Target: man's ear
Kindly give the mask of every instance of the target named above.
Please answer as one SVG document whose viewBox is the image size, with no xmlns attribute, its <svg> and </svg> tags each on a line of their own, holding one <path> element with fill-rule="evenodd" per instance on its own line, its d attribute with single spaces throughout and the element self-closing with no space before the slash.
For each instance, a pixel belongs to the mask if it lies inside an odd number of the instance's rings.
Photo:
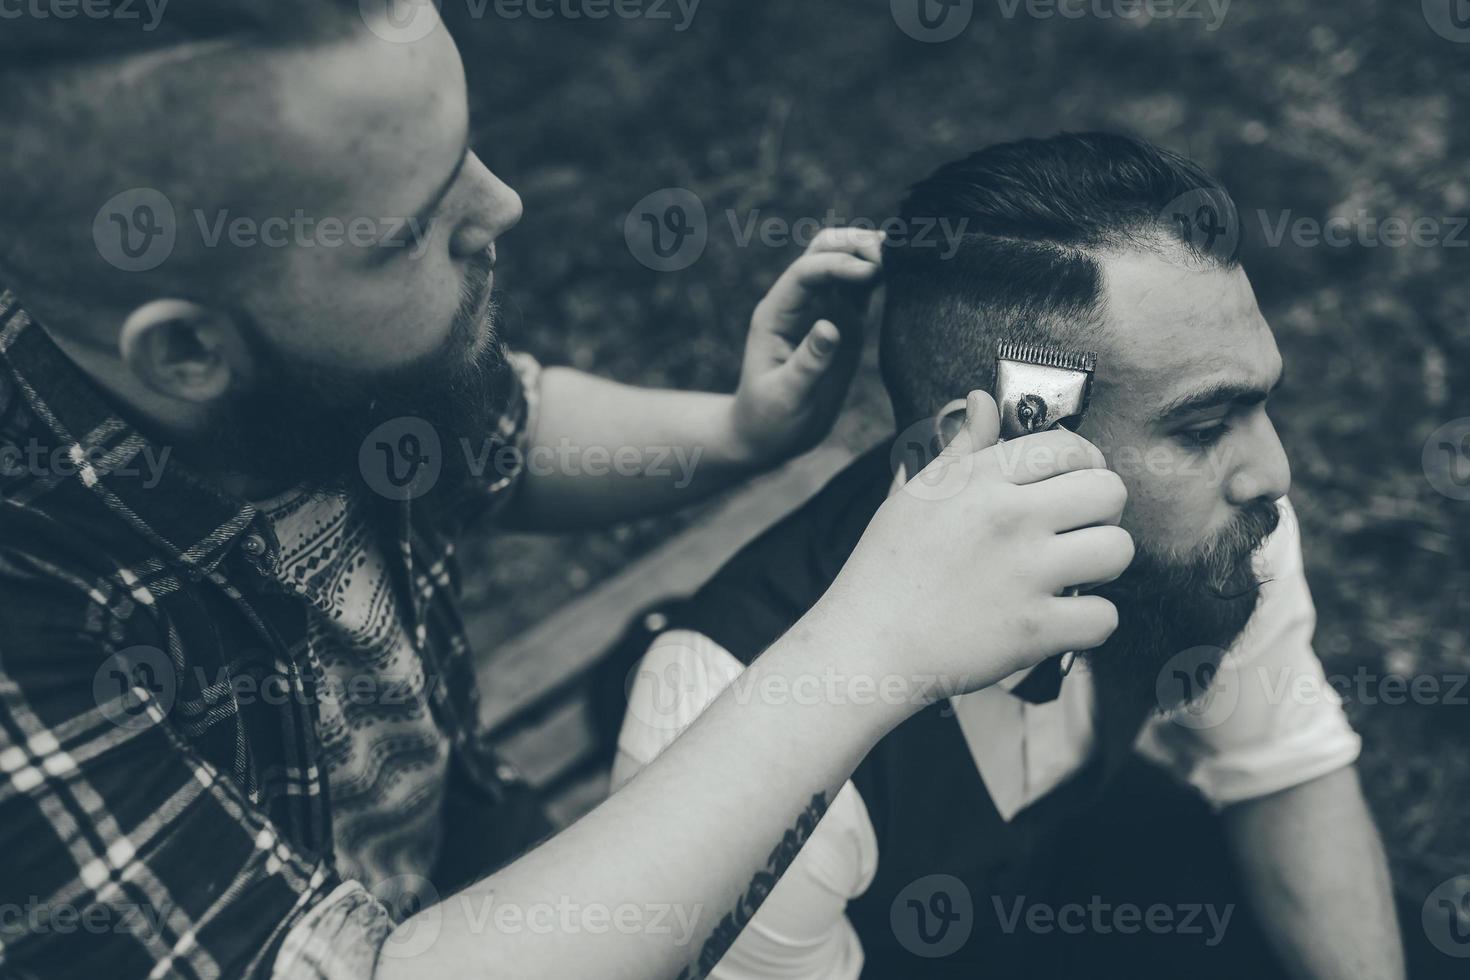
<svg viewBox="0 0 1470 980">
<path fill-rule="evenodd" d="M 967 414 L 967 401 L 963 398 L 951 400 L 932 417 L 934 445 L 942 448 L 947 447 L 964 427 Z"/>
<path fill-rule="evenodd" d="M 206 403 L 221 397 L 242 377 L 246 353 L 233 318 L 219 311 L 186 300 L 154 300 L 134 310 L 125 321 L 118 338 L 120 360 L 149 388 L 162 396 L 193 403 Z"/>
</svg>

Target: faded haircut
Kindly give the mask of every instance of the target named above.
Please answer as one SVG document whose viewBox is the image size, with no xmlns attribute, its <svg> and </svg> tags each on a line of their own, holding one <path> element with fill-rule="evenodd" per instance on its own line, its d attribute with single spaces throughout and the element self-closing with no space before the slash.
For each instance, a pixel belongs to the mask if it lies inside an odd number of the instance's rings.
<svg viewBox="0 0 1470 980">
<path fill-rule="evenodd" d="M 1230 268 L 1239 264 L 1235 241 L 1201 237 L 1190 223 L 1201 206 L 1207 206 L 1217 226 L 1239 228 L 1234 203 L 1222 185 L 1197 164 L 1173 152 L 1129 136 L 1092 131 L 995 145 L 943 167 L 912 188 L 898 216 L 908 228 L 941 221 L 961 234 L 951 249 L 937 249 L 920 238 L 891 240 L 885 251 L 886 303 L 880 353 L 882 375 L 901 427 L 925 417 L 971 389 L 992 387 L 996 347 L 1001 341 L 1034 342 L 1074 349 L 1093 347 L 1103 330 L 1103 274 L 1098 259 L 1103 254 L 1131 249 L 1172 250 L 1192 260 Z"/>
<path fill-rule="evenodd" d="M 0 192 L 0 286 L 65 290 L 73 273 L 88 274 L 84 232 L 98 206 L 132 179 L 162 182 L 176 176 L 169 158 L 180 135 L 208 124 L 210 108 L 201 87 L 211 78 L 207 64 L 190 65 L 187 71 L 152 71 L 143 83 L 144 67 L 189 62 L 189 54 L 228 44 L 256 46 L 306 44 L 344 33 L 359 15 L 358 3 L 340 0 L 173 0 L 153 10 L 138 0 L 88 0 L 73 17 L 35 16 L 29 8 L 0 22 Z M 140 121 L 130 131 L 121 125 L 124 120 Z"/>
</svg>

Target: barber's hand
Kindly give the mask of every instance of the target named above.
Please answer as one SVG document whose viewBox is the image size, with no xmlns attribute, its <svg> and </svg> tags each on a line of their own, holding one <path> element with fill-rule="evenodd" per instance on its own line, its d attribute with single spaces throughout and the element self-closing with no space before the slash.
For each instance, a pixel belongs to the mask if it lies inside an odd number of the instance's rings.
<svg viewBox="0 0 1470 980">
<path fill-rule="evenodd" d="M 854 651 L 858 668 L 889 676 L 935 675 L 939 680 L 928 700 L 985 687 L 1057 653 L 1094 648 L 1105 641 L 1117 627 L 1117 611 L 1109 600 L 1095 596 L 1062 597 L 1065 588 L 1113 581 L 1129 566 L 1135 553 L 1130 535 L 1118 526 L 1128 494 L 1120 477 L 1107 470 L 1100 450 L 1073 432 L 1054 430 L 996 444 L 1000 420 L 993 399 L 982 391 L 970 394 L 966 424 L 949 446 L 903 491 L 895 494 L 882 506 L 828 593 L 802 624 L 824 639 L 830 634 Z"/>
<path fill-rule="evenodd" d="M 861 354 L 864 322 L 872 290 L 880 278 L 883 235 L 875 231 L 843 228 L 825 230 L 816 236 L 807 252 L 789 268 L 755 309 L 731 417 L 735 453 L 756 465 L 771 465 L 817 444 L 830 430 L 840 410 Z"/>
</svg>

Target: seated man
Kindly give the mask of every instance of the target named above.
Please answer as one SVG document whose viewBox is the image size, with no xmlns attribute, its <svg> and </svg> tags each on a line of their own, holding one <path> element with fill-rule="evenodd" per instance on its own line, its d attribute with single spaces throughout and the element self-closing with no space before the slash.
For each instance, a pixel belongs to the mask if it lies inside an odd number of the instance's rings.
<svg viewBox="0 0 1470 980">
<path fill-rule="evenodd" d="M 1121 579 L 1094 589 L 1118 605 L 1120 629 L 1065 676 L 1055 660 L 987 689 L 940 701 L 895 730 L 864 760 L 795 863 L 712 975 L 820 978 L 1174 976 L 1396 977 L 1404 971 L 1385 859 L 1353 771 L 1360 744 L 1335 699 L 1281 693 L 1327 685 L 1312 646 L 1314 614 L 1288 491 L 1291 471 L 1265 405 L 1282 376 L 1282 360 L 1237 257 L 1206 231 L 1238 227 L 1228 194 L 1193 162 L 1121 135 L 1082 134 L 996 146 L 944 167 L 914 188 L 900 217 L 912 227 L 935 219 L 966 231 L 956 254 L 890 237 L 881 368 L 902 436 L 858 461 L 797 513 L 750 545 L 692 599 L 664 609 L 670 628 L 654 642 L 633 682 L 613 782 L 620 784 L 656 755 L 823 593 L 873 515 L 891 494 L 938 492 L 908 481 L 957 430 L 965 391 L 991 384 L 999 342 L 1026 342 L 1099 353 L 1091 407 L 1078 431 L 1101 448 L 1130 491 L 1122 525 L 1135 536 L 1138 557 Z M 803 691 L 742 690 L 743 697 L 893 697 L 892 678 L 822 678 Z M 1160 792 L 1138 753 L 1193 787 L 1220 819 L 1189 794 Z"/>
</svg>

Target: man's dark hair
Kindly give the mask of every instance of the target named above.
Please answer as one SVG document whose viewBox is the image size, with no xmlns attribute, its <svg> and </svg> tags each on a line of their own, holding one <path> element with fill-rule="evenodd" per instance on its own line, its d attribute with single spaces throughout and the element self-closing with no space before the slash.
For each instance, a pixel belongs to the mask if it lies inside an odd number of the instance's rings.
<svg viewBox="0 0 1470 980">
<path fill-rule="evenodd" d="M 1193 161 L 1139 139 L 1110 133 L 1079 133 L 995 145 L 943 167 L 912 188 L 899 214 L 910 235 L 892 239 L 884 257 L 887 299 L 881 343 L 881 370 L 901 426 L 917 421 L 970 390 L 992 386 L 996 345 L 1005 340 L 1046 343 L 1073 349 L 1090 347 L 1101 330 L 1103 291 L 1099 254 L 1127 249 L 1174 250 L 1188 258 L 1229 268 L 1238 264 L 1235 206 L 1222 185 Z M 935 242 L 935 228 L 959 239 Z"/>
</svg>

